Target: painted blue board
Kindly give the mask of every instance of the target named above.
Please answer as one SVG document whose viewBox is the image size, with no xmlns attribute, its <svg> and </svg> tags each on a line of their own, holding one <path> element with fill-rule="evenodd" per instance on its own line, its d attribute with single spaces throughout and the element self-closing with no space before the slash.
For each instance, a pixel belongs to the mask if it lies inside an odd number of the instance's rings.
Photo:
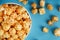
<svg viewBox="0 0 60 40">
<path fill-rule="evenodd" d="M 58 37 L 54 36 L 53 31 L 54 29 L 60 27 L 60 12 L 58 12 L 58 8 L 60 5 L 60 0 L 45 0 L 46 4 L 45 3 L 45 8 L 46 14 L 42 15 L 41 16 L 38 12 L 36 15 L 33 15 L 31 12 L 31 7 L 32 9 L 31 4 L 32 2 L 36 2 L 38 6 L 36 7 L 39 7 L 39 0 L 28 0 L 28 4 L 26 5 L 25 5 L 20 2 L 17 1 L 19 0 L 0 0 L 0 4 L 8 3 L 12 2 L 13 3 L 17 3 L 25 7 L 28 11 L 31 17 L 32 21 L 32 25 L 31 30 L 28 36 L 25 40 L 60 40 L 60 37 Z M 50 27 L 47 23 L 48 19 L 49 21 L 53 15 L 58 16 L 59 17 L 59 21 L 55 23 L 51 26 Z M 49 11 L 46 7 L 47 4 L 52 4 L 54 8 L 52 11 Z M 42 32 L 42 28 L 45 27 L 47 27 L 49 30 L 49 32 L 47 33 Z"/>
</svg>

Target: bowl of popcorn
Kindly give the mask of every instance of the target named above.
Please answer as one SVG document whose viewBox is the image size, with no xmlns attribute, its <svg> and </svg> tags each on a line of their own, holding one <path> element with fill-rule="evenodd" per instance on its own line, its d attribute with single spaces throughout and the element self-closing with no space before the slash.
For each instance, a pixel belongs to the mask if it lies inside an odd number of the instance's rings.
<svg viewBox="0 0 60 40">
<path fill-rule="evenodd" d="M 22 6 L 18 4 L 12 3 L 6 3 L 8 4 L 4 4 L 0 5 L 0 40 L 24 40 L 26 38 L 29 33 L 31 26 L 31 18 L 27 10 Z"/>
</svg>

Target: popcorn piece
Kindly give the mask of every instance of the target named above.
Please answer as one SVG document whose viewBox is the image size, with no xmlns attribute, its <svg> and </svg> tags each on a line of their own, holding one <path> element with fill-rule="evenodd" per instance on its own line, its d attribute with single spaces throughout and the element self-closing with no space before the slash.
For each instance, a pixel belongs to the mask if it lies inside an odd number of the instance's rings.
<svg viewBox="0 0 60 40">
<path fill-rule="evenodd" d="M 32 13 L 35 14 L 39 11 L 35 8 L 36 9 L 32 9 Z"/>
<path fill-rule="evenodd" d="M 41 0 L 40 2 L 40 6 L 43 7 L 45 6 L 45 1 Z"/>
<path fill-rule="evenodd" d="M 15 29 L 17 30 L 21 30 L 22 29 L 22 25 L 18 23 L 15 25 Z"/>
<path fill-rule="evenodd" d="M 5 8 L 7 8 L 9 6 L 6 4 L 1 5 Z"/>
<path fill-rule="evenodd" d="M 0 38 L 4 33 L 4 32 L 1 28 L 0 31 Z"/>
<path fill-rule="evenodd" d="M 24 40 L 26 36 L 26 34 L 22 35 L 22 37 L 18 37 L 22 40 Z"/>
<path fill-rule="evenodd" d="M 0 15 L 0 17 L 3 16 L 3 12 L 1 10 Z"/>
<path fill-rule="evenodd" d="M 10 8 L 9 7 L 6 13 L 7 15 L 11 15 L 11 14 L 13 10 Z"/>
<path fill-rule="evenodd" d="M 37 4 L 35 2 L 31 4 L 32 8 L 34 8 L 34 10 L 37 6 Z"/>
<path fill-rule="evenodd" d="M 17 20 L 21 20 L 22 18 L 22 16 L 21 15 L 17 15 L 16 21 Z M 25 16 L 24 15 L 24 17 L 25 17 Z"/>
<path fill-rule="evenodd" d="M 12 35 L 12 36 L 16 34 L 16 30 L 14 28 L 10 28 L 9 31 L 10 35 Z"/>
<path fill-rule="evenodd" d="M 2 6 L 0 6 L 0 12 L 4 10 L 5 8 Z"/>
<path fill-rule="evenodd" d="M 41 15 L 45 14 L 45 9 L 44 8 L 40 8 L 39 11 L 40 15 Z"/>
<path fill-rule="evenodd" d="M 25 5 L 29 2 L 25 0 L 24 2 L 23 0 L 23 4 L 25 4 Z"/>
<path fill-rule="evenodd" d="M 58 17 L 57 16 L 53 16 L 52 19 L 53 22 L 57 22 L 58 21 Z"/>
<path fill-rule="evenodd" d="M 8 31 L 10 27 L 11 26 L 6 23 L 2 22 L 2 27 L 4 31 Z"/>
<path fill-rule="evenodd" d="M 14 40 L 21 40 L 18 38 L 16 39 Z"/>
<path fill-rule="evenodd" d="M 4 32 L 3 38 L 9 38 L 10 36 L 8 32 L 6 32 L 5 34 Z"/>
<path fill-rule="evenodd" d="M 50 4 L 47 5 L 48 10 L 53 10 L 53 6 Z"/>
<path fill-rule="evenodd" d="M 14 34 L 16 35 L 12 36 L 13 39 L 17 39 L 18 37 L 18 35 Z"/>
<path fill-rule="evenodd" d="M 24 8 L 21 6 L 17 8 L 16 11 L 19 15 L 21 13 L 26 10 L 24 9 L 26 8 Z"/>
<path fill-rule="evenodd" d="M 53 21 L 49 20 L 48 23 L 49 25 L 53 25 Z"/>
<path fill-rule="evenodd" d="M 9 40 L 15 40 L 11 37 L 9 38 L 7 39 Z"/>
<path fill-rule="evenodd" d="M 54 30 L 54 35 L 56 36 L 60 36 L 60 28 L 58 28 Z"/>
<path fill-rule="evenodd" d="M 27 12 L 23 12 L 22 17 L 25 18 L 29 18 L 29 14 L 28 16 Z"/>
<path fill-rule="evenodd" d="M 25 31 L 23 30 L 19 31 L 17 31 L 17 35 L 20 37 L 22 37 L 25 33 Z"/>
<path fill-rule="evenodd" d="M 48 28 L 44 27 L 43 29 L 44 30 L 42 31 L 47 33 L 48 32 Z"/>
<path fill-rule="evenodd" d="M 16 12 L 11 14 L 11 18 L 15 19 L 16 17 L 17 19 L 17 15 L 18 16 Z"/>
<path fill-rule="evenodd" d="M 9 16 L 5 15 L 3 17 L 4 21 L 8 20 L 9 18 Z"/>
<path fill-rule="evenodd" d="M 2 19 L 4 18 L 0 17 L 0 23 L 4 20 Z"/>
</svg>

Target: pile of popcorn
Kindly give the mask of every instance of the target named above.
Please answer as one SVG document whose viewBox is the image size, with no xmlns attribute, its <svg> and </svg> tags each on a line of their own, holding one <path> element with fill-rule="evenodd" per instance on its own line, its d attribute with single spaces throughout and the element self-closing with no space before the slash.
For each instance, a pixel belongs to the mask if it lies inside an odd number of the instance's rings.
<svg viewBox="0 0 60 40">
<path fill-rule="evenodd" d="M 29 15 L 25 8 L 21 6 L 14 4 L 4 4 L 0 6 L 0 40 L 24 40 L 25 36 L 26 37 L 30 30 L 31 20 Z"/>
</svg>

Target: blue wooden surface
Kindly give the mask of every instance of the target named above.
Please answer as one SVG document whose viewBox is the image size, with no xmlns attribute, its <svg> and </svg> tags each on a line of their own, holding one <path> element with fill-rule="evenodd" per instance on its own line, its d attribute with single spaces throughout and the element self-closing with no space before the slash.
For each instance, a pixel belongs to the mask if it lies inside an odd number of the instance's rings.
<svg viewBox="0 0 60 40">
<path fill-rule="evenodd" d="M 27 9 L 30 14 L 32 21 L 32 25 L 31 30 L 28 36 L 25 40 L 60 40 L 60 37 L 58 37 L 54 36 L 53 31 L 55 28 L 60 27 L 60 12 L 58 12 L 58 8 L 60 5 L 60 0 L 45 0 L 45 3 L 46 1 L 45 8 L 46 14 L 45 15 L 41 15 L 38 13 L 35 15 L 34 16 L 31 12 L 31 4 L 32 2 L 36 2 L 37 4 L 38 5 L 39 5 L 39 0 L 28 0 L 28 4 L 26 5 L 25 5 L 20 2 L 17 1 L 19 0 L 0 0 L 0 4 L 9 3 L 10 2 L 17 3 L 23 6 Z M 53 26 L 49 26 L 47 23 L 47 21 L 51 19 L 51 15 L 52 17 L 54 15 L 59 17 L 59 21 L 55 23 L 54 24 Z M 51 11 L 50 11 L 46 8 L 46 3 L 47 5 L 48 3 L 53 5 L 54 9 Z M 49 30 L 49 32 L 47 33 L 42 32 L 42 29 L 44 26 L 48 28 Z M 40 6 L 36 6 L 38 7 Z"/>
</svg>

